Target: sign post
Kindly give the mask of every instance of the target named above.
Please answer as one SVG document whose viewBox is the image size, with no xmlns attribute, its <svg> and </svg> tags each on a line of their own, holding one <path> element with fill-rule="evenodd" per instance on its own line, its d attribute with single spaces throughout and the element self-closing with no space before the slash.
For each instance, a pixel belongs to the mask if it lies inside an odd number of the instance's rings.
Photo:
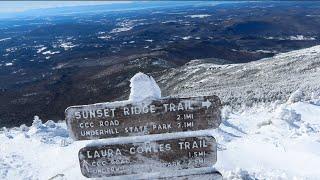
<svg viewBox="0 0 320 180">
<path fill-rule="evenodd" d="M 112 138 L 119 138 L 118 142 L 112 141 L 88 145 L 80 150 L 78 155 L 81 171 L 84 176 L 90 178 L 99 178 L 103 177 L 118 178 L 132 176 L 128 179 L 141 179 L 149 174 L 154 178 L 163 179 L 174 177 L 177 179 L 186 179 L 193 177 L 197 177 L 203 179 L 222 179 L 221 173 L 214 171 L 212 166 L 217 162 L 217 144 L 215 138 L 199 131 L 218 128 L 221 122 L 221 104 L 220 99 L 216 96 L 202 96 L 200 97 L 176 98 L 166 98 L 158 100 L 147 100 L 140 102 L 135 102 L 125 101 L 77 106 L 73 106 L 66 109 L 65 113 L 67 126 L 70 132 L 71 137 L 75 140 L 92 140 Z M 125 137 L 132 137 L 134 136 L 147 136 L 139 138 L 144 140 L 139 141 L 134 138 L 128 142 L 122 141 Z M 201 169 L 208 169 L 209 167 L 210 171 L 199 173 Z M 164 134 L 160 138 L 156 138 L 155 134 Z M 185 134 L 180 132 L 191 132 Z"/>
</svg>

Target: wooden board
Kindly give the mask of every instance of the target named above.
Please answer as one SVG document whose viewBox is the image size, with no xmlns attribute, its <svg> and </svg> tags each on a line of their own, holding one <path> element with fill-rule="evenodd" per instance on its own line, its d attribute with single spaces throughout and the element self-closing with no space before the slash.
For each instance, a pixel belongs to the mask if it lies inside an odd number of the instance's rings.
<svg viewBox="0 0 320 180">
<path fill-rule="evenodd" d="M 216 141 L 213 137 L 203 136 L 193 137 L 171 139 L 131 143 L 104 145 L 94 145 L 82 148 L 79 152 L 79 159 L 81 171 L 83 175 L 89 178 L 107 177 L 152 173 L 156 172 L 175 173 L 180 170 L 208 167 L 213 166 L 217 160 L 217 148 Z"/>
<path fill-rule="evenodd" d="M 177 98 L 169 98 L 158 100 L 135 103 L 128 101 L 106 103 L 78 106 L 74 106 L 67 108 L 65 113 L 67 125 L 71 136 L 74 140 L 85 140 L 100 139 L 116 137 L 139 136 L 153 134 L 157 134 L 188 131 L 193 131 L 211 129 L 217 128 L 221 122 L 220 112 L 221 104 L 220 99 L 216 96 L 205 96 L 203 97 Z"/>
</svg>

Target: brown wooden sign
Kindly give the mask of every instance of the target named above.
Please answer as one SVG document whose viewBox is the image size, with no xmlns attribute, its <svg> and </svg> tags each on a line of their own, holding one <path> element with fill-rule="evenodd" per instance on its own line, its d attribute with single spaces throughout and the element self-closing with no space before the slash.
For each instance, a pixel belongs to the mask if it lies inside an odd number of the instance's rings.
<svg viewBox="0 0 320 180">
<path fill-rule="evenodd" d="M 172 173 L 176 173 L 180 170 L 209 167 L 215 164 L 217 160 L 217 147 L 215 139 L 213 137 L 205 136 L 200 136 L 198 137 L 176 138 L 177 139 L 158 140 L 146 142 L 127 143 L 108 145 L 96 145 L 90 146 L 80 149 L 79 156 L 81 171 L 83 175 L 89 178 L 107 177 L 151 173 L 157 172 Z"/>
<path fill-rule="evenodd" d="M 138 136 L 152 134 L 170 133 L 174 132 L 191 131 L 203 130 L 216 128 L 221 124 L 220 110 L 221 104 L 220 99 L 216 96 L 205 96 L 203 97 L 177 98 L 170 98 L 158 100 L 135 103 L 128 101 L 105 103 L 91 104 L 93 105 L 74 106 L 67 108 L 65 113 L 67 125 L 74 140 L 84 140 L 101 139 L 115 137 Z"/>
</svg>

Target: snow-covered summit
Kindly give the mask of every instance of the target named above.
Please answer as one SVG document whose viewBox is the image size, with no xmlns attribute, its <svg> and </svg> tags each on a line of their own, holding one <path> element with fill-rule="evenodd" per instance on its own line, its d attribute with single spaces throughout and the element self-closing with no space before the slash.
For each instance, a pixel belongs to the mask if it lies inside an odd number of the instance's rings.
<svg viewBox="0 0 320 180">
<path fill-rule="evenodd" d="M 248 63 L 238 64 L 229 64 L 221 65 L 210 63 L 199 63 L 199 61 L 193 61 L 179 68 L 170 70 L 157 80 L 162 88 L 162 92 L 164 96 L 171 95 L 178 95 L 182 96 L 191 95 L 208 95 L 215 94 L 219 96 L 225 104 L 236 105 L 250 105 L 261 102 L 273 102 L 279 100 L 284 102 L 289 98 L 290 94 L 299 89 L 305 93 L 304 100 L 310 99 L 313 93 L 320 92 L 320 46 L 313 47 L 280 54 L 270 58 L 266 58 L 261 60 Z"/>
</svg>

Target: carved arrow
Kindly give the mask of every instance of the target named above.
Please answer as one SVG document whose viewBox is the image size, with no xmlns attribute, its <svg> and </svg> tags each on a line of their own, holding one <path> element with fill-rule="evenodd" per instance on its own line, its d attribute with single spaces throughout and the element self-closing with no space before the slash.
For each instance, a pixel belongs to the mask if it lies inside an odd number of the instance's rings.
<svg viewBox="0 0 320 180">
<path fill-rule="evenodd" d="M 204 102 L 202 102 L 202 107 L 206 107 L 208 109 L 211 105 L 212 103 L 208 100 Z"/>
<path fill-rule="evenodd" d="M 87 166 L 91 165 L 85 160 L 83 160 L 82 163 L 82 167 L 84 167 L 87 171 L 88 173 L 89 171 L 89 167 Z"/>
</svg>

